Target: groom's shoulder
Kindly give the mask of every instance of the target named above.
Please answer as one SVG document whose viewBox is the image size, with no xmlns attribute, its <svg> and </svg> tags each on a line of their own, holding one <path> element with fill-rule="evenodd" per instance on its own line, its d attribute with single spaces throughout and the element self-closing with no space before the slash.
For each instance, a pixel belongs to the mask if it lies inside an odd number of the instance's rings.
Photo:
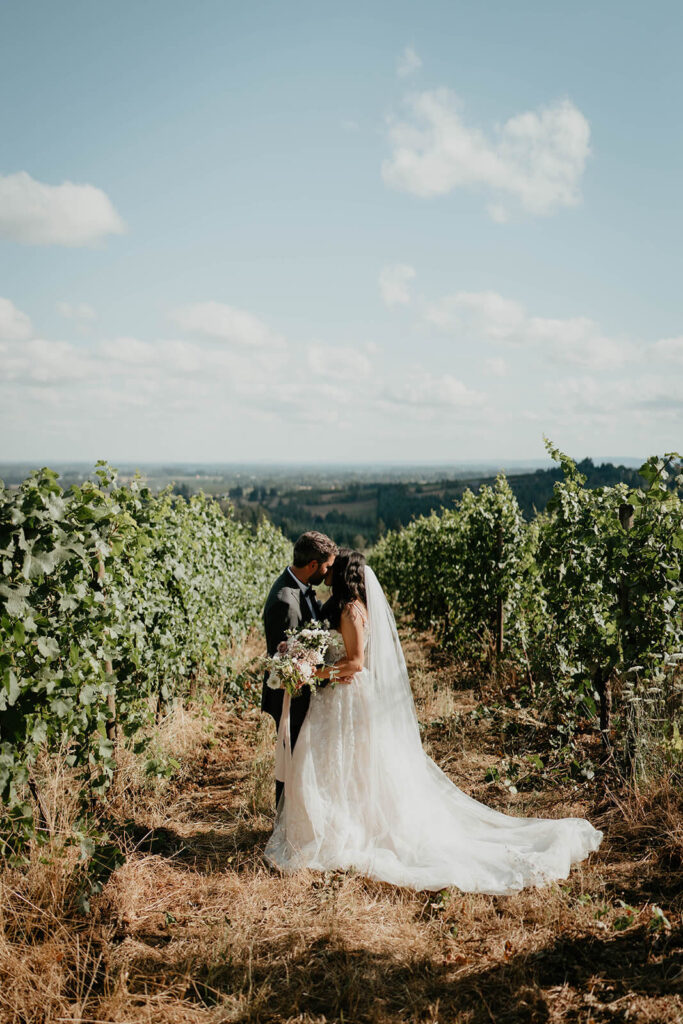
<svg viewBox="0 0 683 1024">
<path fill-rule="evenodd" d="M 290 573 L 285 569 L 274 582 L 270 590 L 266 603 L 267 606 L 275 601 L 282 601 L 287 603 L 291 603 L 298 599 L 298 588 Z"/>
</svg>

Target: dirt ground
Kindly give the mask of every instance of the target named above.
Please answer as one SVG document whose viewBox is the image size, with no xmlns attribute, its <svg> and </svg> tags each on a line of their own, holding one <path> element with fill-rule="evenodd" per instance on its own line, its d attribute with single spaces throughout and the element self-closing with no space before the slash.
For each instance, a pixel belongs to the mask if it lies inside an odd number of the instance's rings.
<svg viewBox="0 0 683 1024">
<path fill-rule="evenodd" d="M 62 893 L 57 869 L 33 867 L 28 876 L 5 871 L 0 882 L 0 1021 L 16 1024 L 135 1022 L 377 1022 L 401 1021 L 518 1024 L 683 1021 L 682 821 L 679 798 L 664 788 L 639 793 L 616 791 L 596 782 L 551 784 L 514 793 L 484 776 L 508 752 L 498 719 L 475 712 L 483 697 L 476 680 L 464 678 L 424 637 L 403 634 L 426 749 L 463 790 L 499 809 L 524 816 L 586 816 L 606 833 L 602 848 L 561 883 L 508 897 L 468 895 L 451 890 L 438 894 L 414 893 L 345 873 L 304 873 L 287 879 L 270 871 L 261 856 L 273 822 L 273 723 L 256 710 L 236 711 L 217 701 L 166 738 L 183 762 L 180 777 L 149 792 L 128 789 L 115 807 L 116 830 L 128 856 L 93 902 L 90 917 L 79 917 L 70 907 L 66 882 Z M 524 736 L 524 720 L 505 735 Z"/>
</svg>

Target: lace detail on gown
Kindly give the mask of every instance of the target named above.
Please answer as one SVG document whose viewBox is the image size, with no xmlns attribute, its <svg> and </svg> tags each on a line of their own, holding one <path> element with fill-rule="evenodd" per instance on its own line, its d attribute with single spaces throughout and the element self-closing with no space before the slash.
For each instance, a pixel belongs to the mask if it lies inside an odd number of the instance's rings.
<svg viewBox="0 0 683 1024">
<path fill-rule="evenodd" d="M 541 885 L 567 876 L 571 866 L 598 848 L 603 834 L 583 819 L 524 819 L 505 815 L 465 795 L 423 751 L 417 724 L 397 735 L 390 714 L 382 714 L 374 696 L 372 674 L 367 665 L 370 628 L 364 625 L 366 665 L 350 683 L 312 691 L 309 709 L 298 737 L 265 856 L 270 865 L 288 873 L 305 867 L 322 871 L 353 868 L 365 876 L 416 889 L 438 890 L 453 885 L 464 891 L 498 894 L 515 892 L 529 885 Z"/>
</svg>

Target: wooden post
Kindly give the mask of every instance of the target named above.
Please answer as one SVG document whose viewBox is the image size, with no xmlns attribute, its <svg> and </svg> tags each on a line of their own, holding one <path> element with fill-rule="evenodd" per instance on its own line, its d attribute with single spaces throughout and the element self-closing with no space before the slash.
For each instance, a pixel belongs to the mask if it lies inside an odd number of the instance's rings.
<svg viewBox="0 0 683 1024">
<path fill-rule="evenodd" d="M 600 704 L 600 729 L 603 747 L 607 750 L 610 746 L 612 702 L 611 681 L 610 675 L 598 669 L 596 681 L 596 688 L 598 692 Z"/>
<path fill-rule="evenodd" d="M 112 742 L 116 742 L 117 734 L 116 711 L 115 695 L 112 693 L 107 696 L 107 703 L 111 718 L 106 723 L 106 731 L 107 739 Z M 103 561 L 100 554 L 98 562 L 98 579 L 101 584 L 105 575 L 105 570 Z M 105 671 L 110 677 L 113 673 L 113 666 L 111 660 L 105 660 Z"/>
<path fill-rule="evenodd" d="M 504 634 L 504 610 L 502 596 L 497 597 L 496 620 L 496 654 L 499 658 L 503 653 Z M 498 562 L 502 562 L 503 550 L 503 532 L 502 525 L 498 526 L 497 543 L 497 548 Z"/>
<path fill-rule="evenodd" d="M 37 813 L 38 827 L 46 831 L 48 827 L 48 818 L 38 788 L 32 775 L 29 775 L 28 782 L 29 789 L 36 805 Z"/>
<path fill-rule="evenodd" d="M 633 505 L 629 503 L 622 503 L 619 508 L 619 517 L 620 523 L 625 532 L 630 531 L 634 524 L 634 514 L 635 510 Z M 620 610 L 623 616 L 627 616 L 629 609 L 629 591 L 628 584 L 622 579 L 619 585 L 619 600 Z"/>
<path fill-rule="evenodd" d="M 620 619 L 619 639 L 623 659 L 623 633 L 629 614 L 629 587 L 627 581 L 622 578 L 619 584 L 618 595 Z M 633 528 L 635 508 L 631 503 L 622 503 L 619 508 L 619 520 L 624 531 L 628 533 Z M 625 745 L 625 761 L 630 772 L 633 768 L 634 754 L 632 747 L 632 738 L 628 733 Z M 610 714 L 611 712 L 611 692 L 610 694 Z"/>
<path fill-rule="evenodd" d="M 633 505 L 629 503 L 622 503 L 619 508 L 619 515 L 620 523 L 624 530 L 628 531 L 634 526 L 634 514 L 635 510 Z"/>
<path fill-rule="evenodd" d="M 611 672 L 603 671 L 598 671 L 597 688 L 600 700 L 600 728 L 603 746 L 607 750 L 610 746 L 612 705 Z M 619 520 L 623 529 L 627 532 L 634 526 L 634 506 L 629 503 L 622 503 L 619 508 Z M 623 580 L 618 584 L 618 598 L 620 617 L 626 617 L 629 609 L 629 596 L 627 583 Z M 621 624 L 623 629 L 623 618 Z"/>
</svg>

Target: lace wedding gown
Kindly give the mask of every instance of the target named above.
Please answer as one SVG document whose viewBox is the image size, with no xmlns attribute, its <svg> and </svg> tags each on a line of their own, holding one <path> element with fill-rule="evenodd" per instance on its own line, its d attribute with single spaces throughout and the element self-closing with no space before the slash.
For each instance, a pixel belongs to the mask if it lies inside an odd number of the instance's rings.
<svg viewBox="0 0 683 1024">
<path fill-rule="evenodd" d="M 368 615 L 364 645 L 364 667 L 351 684 L 312 690 L 310 706 L 291 756 L 286 758 L 285 791 L 278 805 L 273 832 L 264 851 L 268 864 L 288 873 L 304 867 L 317 870 L 354 869 L 365 876 L 418 890 L 437 890 L 453 885 L 463 891 L 503 894 L 567 877 L 570 867 L 598 848 L 603 835 L 586 820 L 577 818 L 547 819 L 510 817 L 465 795 L 424 752 L 405 663 L 393 616 L 372 569 L 366 568 Z"/>
</svg>

